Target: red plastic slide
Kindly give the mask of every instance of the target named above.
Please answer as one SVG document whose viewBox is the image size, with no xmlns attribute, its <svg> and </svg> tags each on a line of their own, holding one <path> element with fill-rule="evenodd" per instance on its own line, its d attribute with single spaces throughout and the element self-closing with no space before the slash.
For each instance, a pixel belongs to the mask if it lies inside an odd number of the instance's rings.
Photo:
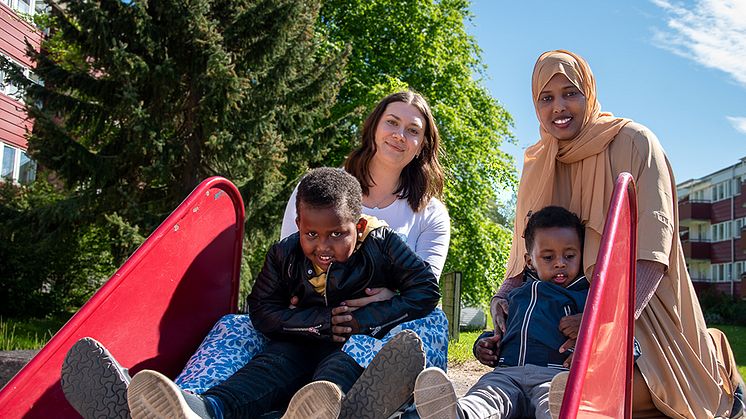
<svg viewBox="0 0 746 419">
<path fill-rule="evenodd" d="M 236 187 L 225 178 L 213 177 L 202 182 L 172 214 L 167 218 L 93 297 L 87 302 L 47 344 L 0 392 L 0 418 L 53 418 L 80 417 L 64 398 L 60 384 L 60 369 L 67 351 L 80 338 L 90 336 L 103 343 L 124 367 L 130 368 L 132 374 L 144 369 L 155 369 L 175 378 L 210 329 L 222 315 L 237 311 L 237 305 L 244 219 L 244 206 Z"/>
<path fill-rule="evenodd" d="M 561 419 L 581 417 L 631 418 L 633 360 L 632 351 L 634 328 L 633 310 L 635 299 L 635 280 L 637 217 L 637 206 L 634 182 L 630 173 L 621 173 L 617 179 L 609 209 L 588 297 L 560 414 Z"/>
</svg>

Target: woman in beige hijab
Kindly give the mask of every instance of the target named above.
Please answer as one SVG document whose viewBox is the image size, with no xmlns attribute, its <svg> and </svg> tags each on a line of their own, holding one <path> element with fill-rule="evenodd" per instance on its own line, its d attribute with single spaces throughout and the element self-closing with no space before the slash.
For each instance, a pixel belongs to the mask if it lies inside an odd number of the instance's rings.
<svg viewBox="0 0 746 419">
<path fill-rule="evenodd" d="M 615 180 L 620 171 L 633 174 L 638 190 L 638 232 L 638 260 L 636 274 L 635 336 L 641 345 L 642 355 L 636 362 L 633 404 L 634 417 L 651 417 L 700 418 L 731 415 L 734 388 L 742 381 L 736 369 L 726 341 L 724 355 L 708 333 L 686 266 L 680 243 L 675 182 L 668 160 L 655 135 L 641 124 L 603 112 L 597 99 L 593 74 L 584 59 L 568 51 L 557 50 L 544 53 L 536 61 L 532 79 L 532 92 L 541 134 L 540 140 L 526 150 L 522 176 L 519 187 L 514 235 L 505 281 L 490 303 L 496 330 L 504 329 L 505 297 L 510 290 L 519 285 L 523 267 L 524 243 L 520 236 L 529 214 L 548 205 L 563 206 L 579 215 L 586 225 L 583 261 L 586 275 L 591 277 Z M 476 353 L 481 362 L 492 365 L 496 359 L 498 337 L 479 341 Z M 580 322 L 578 318 L 565 318 L 559 326 L 565 334 L 574 339 Z"/>
</svg>

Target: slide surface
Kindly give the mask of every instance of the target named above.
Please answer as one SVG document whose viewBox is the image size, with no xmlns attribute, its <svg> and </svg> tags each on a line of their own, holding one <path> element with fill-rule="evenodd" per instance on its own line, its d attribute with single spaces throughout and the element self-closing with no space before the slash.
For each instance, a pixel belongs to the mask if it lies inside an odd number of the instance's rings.
<svg viewBox="0 0 746 419">
<path fill-rule="evenodd" d="M 60 369 L 67 351 L 78 339 L 88 336 L 102 342 L 119 362 L 133 374 L 143 369 L 155 369 L 171 377 L 175 377 L 210 329 L 222 315 L 237 311 L 244 219 L 244 207 L 239 192 L 233 184 L 224 178 L 214 177 L 202 182 L 46 345 L 0 392 L 0 418 L 51 418 L 80 417 L 64 398 L 60 384 Z"/>
<path fill-rule="evenodd" d="M 596 265 L 591 280 L 591 286 L 584 313 L 559 418 L 564 419 L 580 417 L 585 418 L 631 418 L 633 357 L 634 313 L 637 219 L 637 208 L 634 181 L 629 173 L 621 173 L 617 180 L 607 216 Z"/>
</svg>

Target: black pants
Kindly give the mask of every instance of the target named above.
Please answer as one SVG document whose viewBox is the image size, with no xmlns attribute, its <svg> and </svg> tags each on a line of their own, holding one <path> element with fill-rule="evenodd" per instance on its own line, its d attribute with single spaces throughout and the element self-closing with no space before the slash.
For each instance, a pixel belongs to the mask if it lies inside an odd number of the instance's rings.
<svg viewBox="0 0 746 419">
<path fill-rule="evenodd" d="M 270 341 L 262 352 L 258 354 L 226 381 L 206 391 L 203 395 L 216 398 L 222 403 L 224 418 L 253 418 L 275 410 L 283 410 L 297 390 L 312 381 L 325 380 L 335 383 L 346 393 L 360 376 L 363 370 L 354 359 L 341 350 L 341 343 L 308 341 L 302 342 Z"/>
</svg>

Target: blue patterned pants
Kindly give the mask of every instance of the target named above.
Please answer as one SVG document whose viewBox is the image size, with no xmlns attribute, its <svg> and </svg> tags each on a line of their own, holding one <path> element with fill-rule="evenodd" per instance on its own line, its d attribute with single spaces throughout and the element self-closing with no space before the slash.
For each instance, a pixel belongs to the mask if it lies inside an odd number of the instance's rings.
<svg viewBox="0 0 746 419">
<path fill-rule="evenodd" d="M 197 351 L 190 359 L 175 381 L 181 388 L 200 394 L 223 382 L 233 375 L 251 359 L 265 348 L 267 339 L 252 326 L 249 315 L 243 314 L 225 316 L 219 320 L 203 341 Z M 343 347 L 343 351 L 350 355 L 361 367 L 365 368 L 386 342 L 399 332 L 406 329 L 415 331 L 423 341 L 426 357 L 426 367 L 434 366 L 446 370 L 447 366 L 448 334 L 448 323 L 443 311 L 436 308 L 427 317 L 403 323 L 394 328 L 380 340 L 366 335 L 353 335 Z"/>
</svg>

